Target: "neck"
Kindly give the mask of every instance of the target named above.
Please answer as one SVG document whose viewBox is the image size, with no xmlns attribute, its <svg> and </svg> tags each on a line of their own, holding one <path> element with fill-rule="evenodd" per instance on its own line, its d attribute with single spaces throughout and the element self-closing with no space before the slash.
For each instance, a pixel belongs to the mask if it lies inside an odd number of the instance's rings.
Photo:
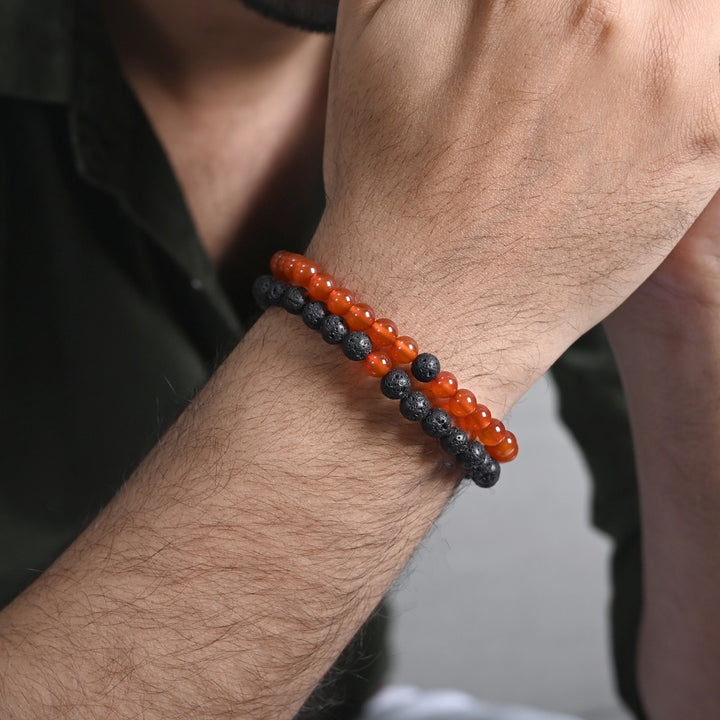
<svg viewBox="0 0 720 720">
<path fill-rule="evenodd" d="M 327 83 L 332 38 L 291 29 L 255 15 L 236 0 L 104 0 L 108 26 L 125 74 L 162 143 L 181 186 L 199 234 L 212 259 L 223 264 L 237 250 L 260 237 L 287 234 L 288 227 L 301 227 L 307 207 L 311 207 L 321 165 Z M 285 201 L 282 214 L 277 212 L 278 198 L 293 198 L 292 202 Z M 281 229 L 281 216 L 289 226 Z"/>
<path fill-rule="evenodd" d="M 329 45 L 329 38 L 310 34 L 283 26 L 253 13 L 236 0 L 103 0 L 110 30 L 122 56 L 125 71 L 141 83 L 151 83 L 178 101 L 194 102 L 232 86 L 242 87 L 244 93 L 256 91 L 273 82 L 276 75 L 303 58 L 313 59 Z"/>
</svg>

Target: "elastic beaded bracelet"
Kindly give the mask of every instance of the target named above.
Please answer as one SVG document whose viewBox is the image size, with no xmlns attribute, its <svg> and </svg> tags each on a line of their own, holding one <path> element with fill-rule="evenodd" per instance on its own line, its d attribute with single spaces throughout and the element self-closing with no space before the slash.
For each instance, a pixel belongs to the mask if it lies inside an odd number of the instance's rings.
<svg viewBox="0 0 720 720">
<path fill-rule="evenodd" d="M 277 279 L 283 281 L 289 279 L 307 285 L 310 298 L 323 298 L 328 301 L 322 311 L 343 315 L 349 329 L 358 331 L 366 329 L 375 350 L 366 357 L 364 362 L 367 373 L 380 378 L 396 364 L 413 363 L 413 374 L 420 383 L 431 383 L 429 395 L 435 405 L 447 407 L 460 426 L 473 438 L 484 442 L 493 458 L 505 463 L 517 456 L 517 442 L 514 436 L 504 428 L 503 424 L 492 417 L 486 407 L 478 405 L 471 391 L 457 388 L 457 379 L 450 373 L 440 373 L 438 359 L 428 353 L 418 356 L 415 340 L 407 337 L 397 338 L 397 329 L 394 323 L 387 319 L 373 320 L 375 314 L 367 304 L 357 302 L 355 294 L 344 288 L 338 288 L 334 277 L 322 272 L 317 264 L 302 255 L 281 251 L 272 256 L 271 268 Z M 319 311 L 317 303 L 313 303 L 312 310 L 303 313 L 307 325 L 308 316 Z M 383 344 L 395 337 L 392 345 Z"/>
<path fill-rule="evenodd" d="M 428 436 L 438 438 L 443 449 L 458 459 L 470 480 L 482 487 L 491 487 L 499 480 L 500 464 L 514 459 L 518 453 L 517 439 L 478 402 L 473 393 L 458 386 L 457 378 L 451 373 L 442 371 L 437 357 L 429 353 L 419 353 L 416 341 L 408 336 L 399 336 L 396 324 L 388 318 L 377 319 L 370 305 L 359 302 L 354 292 L 342 287 L 315 262 L 299 254 L 280 251 L 273 255 L 270 265 L 273 276 L 261 276 L 253 284 L 253 296 L 262 309 L 275 305 L 301 316 L 308 327 L 319 331 L 326 342 L 339 345 L 349 359 L 362 363 L 367 374 L 381 379 L 381 390 L 386 397 L 400 401 L 400 413 L 409 420 L 417 421 Z M 400 365 L 408 365 L 417 385 Z"/>
</svg>

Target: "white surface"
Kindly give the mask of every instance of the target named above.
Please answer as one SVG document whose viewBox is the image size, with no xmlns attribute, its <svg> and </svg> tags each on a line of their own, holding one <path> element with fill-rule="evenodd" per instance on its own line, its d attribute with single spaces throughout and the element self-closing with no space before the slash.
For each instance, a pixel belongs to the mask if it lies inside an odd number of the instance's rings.
<svg viewBox="0 0 720 720">
<path fill-rule="evenodd" d="M 456 691 L 425 691 L 409 686 L 389 686 L 375 696 L 367 705 L 359 720 L 580 720 L 575 717 L 515 706 L 499 705 L 481 702 L 464 693 Z"/>
<path fill-rule="evenodd" d="M 507 423 L 520 439 L 521 457 L 504 467 L 500 485 L 489 491 L 469 486 L 443 515 L 398 582 L 394 603 L 393 639 L 394 669 L 391 681 L 429 688 L 458 688 L 486 701 L 521 704 L 577 715 L 588 720 L 621 720 L 629 716 L 621 712 L 612 688 L 606 622 L 608 595 L 608 544 L 588 524 L 589 485 L 586 470 L 569 436 L 554 417 L 554 387 L 544 377 L 515 408 Z"/>
</svg>

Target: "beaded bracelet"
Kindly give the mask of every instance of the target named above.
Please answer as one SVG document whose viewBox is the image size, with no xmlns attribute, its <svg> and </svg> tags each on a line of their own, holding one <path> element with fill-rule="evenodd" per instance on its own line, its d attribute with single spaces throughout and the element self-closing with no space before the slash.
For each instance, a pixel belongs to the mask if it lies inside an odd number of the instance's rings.
<svg viewBox="0 0 720 720">
<path fill-rule="evenodd" d="M 396 324 L 388 318 L 376 319 L 374 310 L 368 305 L 357 300 L 355 293 L 339 285 L 334 277 L 322 271 L 319 265 L 300 254 L 280 250 L 273 255 L 270 264 L 272 275 L 260 276 L 253 285 L 253 296 L 263 311 L 271 306 L 283 307 L 290 313 L 301 316 L 308 327 L 319 331 L 326 343 L 341 345 L 344 353 L 350 360 L 362 362 L 367 374 L 381 379 L 381 390 L 386 397 L 398 400 L 401 414 L 407 419 L 419 422 L 427 435 L 439 439 L 443 449 L 458 460 L 471 480 L 481 487 L 489 488 L 496 484 L 500 475 L 500 464 L 514 459 L 518 453 L 517 440 L 469 390 L 458 388 L 457 378 L 450 372 L 442 371 L 437 357 L 429 353 L 419 353 L 417 343 L 410 336 L 399 336 Z M 409 366 L 413 377 L 400 366 Z"/>
</svg>

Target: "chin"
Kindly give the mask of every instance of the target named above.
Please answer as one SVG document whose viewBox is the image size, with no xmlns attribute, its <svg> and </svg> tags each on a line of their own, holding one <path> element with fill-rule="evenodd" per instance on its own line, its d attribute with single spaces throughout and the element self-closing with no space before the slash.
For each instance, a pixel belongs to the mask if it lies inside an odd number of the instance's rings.
<svg viewBox="0 0 720 720">
<path fill-rule="evenodd" d="M 331 33 L 335 30 L 339 0 L 239 0 L 248 8 L 268 18 L 288 26 L 312 32 Z"/>
</svg>

